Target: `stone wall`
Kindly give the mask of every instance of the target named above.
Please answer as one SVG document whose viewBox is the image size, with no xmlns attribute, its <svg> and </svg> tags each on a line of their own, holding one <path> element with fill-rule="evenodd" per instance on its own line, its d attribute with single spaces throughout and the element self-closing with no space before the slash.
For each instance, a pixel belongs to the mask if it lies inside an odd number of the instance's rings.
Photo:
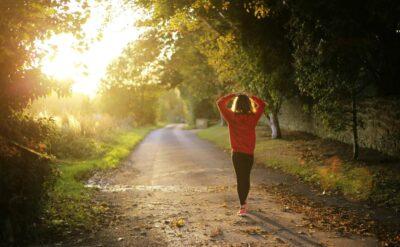
<svg viewBox="0 0 400 247">
<path fill-rule="evenodd" d="M 360 108 L 364 111 L 360 115 L 365 125 L 359 131 L 360 146 L 374 149 L 393 156 L 400 157 L 400 99 L 392 98 L 388 99 L 378 98 L 367 100 L 361 103 Z M 303 104 L 297 97 L 283 103 L 280 115 L 280 124 L 283 129 L 302 131 L 317 135 L 323 138 L 332 138 L 347 143 L 352 143 L 352 135 L 350 131 L 338 132 L 334 132 L 326 128 L 318 118 L 318 117 L 311 113 L 307 113 L 304 109 Z"/>
</svg>

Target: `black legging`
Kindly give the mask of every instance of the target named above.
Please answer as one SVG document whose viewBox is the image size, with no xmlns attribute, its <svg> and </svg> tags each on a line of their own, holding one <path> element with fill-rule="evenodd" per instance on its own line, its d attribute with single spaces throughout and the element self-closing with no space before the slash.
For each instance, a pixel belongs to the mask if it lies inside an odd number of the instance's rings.
<svg viewBox="0 0 400 247">
<path fill-rule="evenodd" d="M 238 152 L 233 152 L 232 155 L 232 160 L 234 167 L 237 179 L 237 189 L 239 197 L 240 203 L 241 205 L 245 205 L 246 201 L 250 188 L 250 175 L 254 160 L 254 156 L 252 155 L 247 154 Z"/>
</svg>

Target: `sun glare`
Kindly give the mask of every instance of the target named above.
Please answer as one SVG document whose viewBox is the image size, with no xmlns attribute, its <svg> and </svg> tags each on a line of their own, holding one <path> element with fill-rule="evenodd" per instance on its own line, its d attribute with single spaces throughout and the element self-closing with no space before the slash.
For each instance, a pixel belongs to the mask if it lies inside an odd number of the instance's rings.
<svg viewBox="0 0 400 247">
<path fill-rule="evenodd" d="M 78 47 L 79 41 L 72 35 L 66 33 L 57 35 L 41 43 L 39 47 L 45 55 L 41 63 L 41 70 L 47 75 L 57 80 L 62 81 L 68 80 L 73 82 L 72 89 L 74 93 L 82 93 L 92 97 L 96 95 L 101 80 L 105 75 L 107 67 L 122 51 L 125 46 L 139 37 L 143 30 L 135 26 L 136 21 L 146 17 L 141 10 L 130 7 L 124 5 L 123 0 L 96 1 L 92 0 L 90 4 L 90 17 L 84 25 L 83 30 L 85 37 L 85 41 L 89 44 L 88 48 L 82 51 Z"/>
</svg>

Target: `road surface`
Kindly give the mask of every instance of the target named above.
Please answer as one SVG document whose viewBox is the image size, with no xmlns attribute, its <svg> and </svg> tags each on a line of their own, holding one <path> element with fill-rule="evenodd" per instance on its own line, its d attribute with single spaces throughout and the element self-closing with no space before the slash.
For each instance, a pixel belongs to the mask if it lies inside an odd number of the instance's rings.
<svg viewBox="0 0 400 247">
<path fill-rule="evenodd" d="M 116 213 L 110 223 L 94 235 L 81 237 L 68 245 L 83 246 L 353 246 L 378 246 L 375 239 L 356 236 L 340 237 L 335 232 L 311 231 L 303 226 L 303 215 L 286 210 L 263 185 L 276 181 L 266 169 L 256 165 L 252 172 L 252 186 L 249 197 L 250 213 L 249 217 L 240 217 L 236 215 L 238 204 L 234 173 L 229 153 L 224 152 L 212 144 L 198 138 L 193 131 L 183 130 L 181 125 L 168 125 L 149 134 L 132 153 L 129 158 L 120 168 L 101 176 L 95 176 L 89 181 L 89 185 L 100 189 L 99 197 L 113 205 Z"/>
</svg>

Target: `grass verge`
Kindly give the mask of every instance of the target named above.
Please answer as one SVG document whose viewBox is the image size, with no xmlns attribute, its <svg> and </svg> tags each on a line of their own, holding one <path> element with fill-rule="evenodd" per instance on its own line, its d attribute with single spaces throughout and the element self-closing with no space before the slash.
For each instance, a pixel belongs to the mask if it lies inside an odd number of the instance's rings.
<svg viewBox="0 0 400 247">
<path fill-rule="evenodd" d="M 341 193 L 350 200 L 363 201 L 367 201 L 379 206 L 386 206 L 398 211 L 400 210 L 400 174 L 397 162 L 390 162 L 381 158 L 372 151 L 363 150 L 364 154 L 371 154 L 364 161 L 356 162 L 352 161 L 348 145 L 334 141 L 325 140 L 296 132 L 286 132 L 284 139 L 274 140 L 271 139 L 268 131 L 265 127 L 257 128 L 257 143 L 255 153 L 255 159 L 257 163 L 261 163 L 268 167 L 281 170 L 287 173 L 298 176 L 300 179 L 317 185 L 328 193 L 333 191 Z M 199 137 L 213 142 L 218 146 L 224 149 L 230 149 L 228 130 L 226 127 L 214 126 L 207 129 L 201 130 L 197 133 Z"/>
<path fill-rule="evenodd" d="M 65 160 L 60 163 L 55 165 L 59 172 L 59 176 L 56 182 L 54 189 L 50 192 L 43 224 L 47 228 L 42 230 L 49 236 L 49 231 L 57 234 L 67 235 L 74 231 L 89 230 L 100 224 L 102 219 L 98 215 L 107 211 L 108 207 L 104 203 L 94 200 L 93 196 L 94 190 L 84 186 L 84 182 L 95 171 L 115 168 L 130 154 L 132 150 L 154 127 L 144 127 L 142 128 L 137 128 L 127 131 L 117 131 L 109 134 L 98 139 L 92 139 L 96 142 L 96 146 L 101 150 L 96 157 L 76 160 Z"/>
</svg>

